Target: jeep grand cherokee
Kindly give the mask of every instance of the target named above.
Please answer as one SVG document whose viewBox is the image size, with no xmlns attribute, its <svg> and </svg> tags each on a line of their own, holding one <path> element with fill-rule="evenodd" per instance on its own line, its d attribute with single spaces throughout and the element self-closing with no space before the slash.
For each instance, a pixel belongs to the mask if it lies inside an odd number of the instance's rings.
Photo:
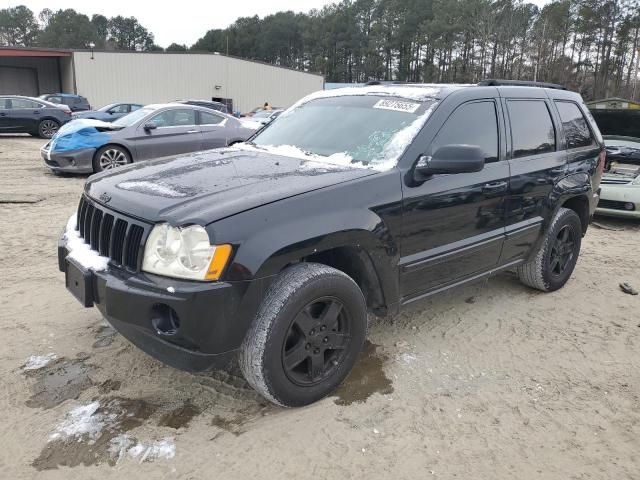
<svg viewBox="0 0 640 480">
<path fill-rule="evenodd" d="M 505 269 L 515 269 L 524 284 L 548 292 L 563 287 L 575 267 L 582 239 L 598 200 L 597 192 L 604 162 L 604 143 L 580 96 L 562 89 L 507 85 L 494 81 L 475 86 L 419 85 L 376 85 L 317 93 L 303 99 L 244 144 L 170 159 L 135 164 L 91 177 L 59 243 L 59 268 L 64 271 L 68 289 L 87 307 L 96 306 L 117 330 L 141 349 L 178 369 L 201 370 L 224 365 L 237 357 L 247 381 L 268 400 L 283 406 L 303 406 L 326 396 L 342 382 L 354 364 L 366 338 L 368 312 L 390 316 L 408 304 L 459 285 L 487 277 Z"/>
</svg>

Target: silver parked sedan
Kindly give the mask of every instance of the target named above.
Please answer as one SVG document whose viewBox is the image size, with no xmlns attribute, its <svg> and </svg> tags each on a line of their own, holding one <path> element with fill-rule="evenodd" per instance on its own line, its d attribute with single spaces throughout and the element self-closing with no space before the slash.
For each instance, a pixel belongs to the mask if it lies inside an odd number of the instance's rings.
<svg viewBox="0 0 640 480">
<path fill-rule="evenodd" d="M 256 129 L 231 116 L 202 107 L 180 104 L 160 104 L 146 106 L 111 123 L 90 119 L 80 119 L 69 122 L 41 149 L 41 155 L 46 165 L 55 172 L 91 173 L 118 167 L 132 162 L 227 146 L 248 139 Z"/>
</svg>

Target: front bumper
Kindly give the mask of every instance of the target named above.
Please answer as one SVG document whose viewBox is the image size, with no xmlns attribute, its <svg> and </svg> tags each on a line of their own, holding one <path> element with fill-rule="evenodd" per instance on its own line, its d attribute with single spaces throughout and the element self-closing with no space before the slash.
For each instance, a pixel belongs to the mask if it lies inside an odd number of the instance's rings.
<svg viewBox="0 0 640 480">
<path fill-rule="evenodd" d="M 40 149 L 41 156 L 46 166 L 52 170 L 57 172 L 80 173 L 93 173 L 93 158 L 96 151 L 96 148 L 87 148 L 76 150 L 49 152 L 50 141 Z"/>
<path fill-rule="evenodd" d="M 143 273 L 134 273 L 110 266 L 106 271 L 85 271 L 90 298 L 88 306 L 95 305 L 111 325 L 133 344 L 150 355 L 175 368 L 190 371 L 200 371 L 228 366 L 233 360 L 254 317 L 262 294 L 266 287 L 263 280 L 236 282 L 204 282 L 184 281 Z M 60 270 L 68 277 L 67 269 L 72 270 L 76 267 L 69 267 L 68 251 L 62 238 L 58 245 L 58 258 Z M 157 321 L 171 312 L 172 329 Z"/>
<path fill-rule="evenodd" d="M 601 188 L 601 199 L 596 209 L 596 214 L 624 218 L 640 218 L 640 185 L 624 184 L 626 185 L 603 185 Z M 633 205 L 632 209 L 627 209 L 628 203 Z"/>
</svg>

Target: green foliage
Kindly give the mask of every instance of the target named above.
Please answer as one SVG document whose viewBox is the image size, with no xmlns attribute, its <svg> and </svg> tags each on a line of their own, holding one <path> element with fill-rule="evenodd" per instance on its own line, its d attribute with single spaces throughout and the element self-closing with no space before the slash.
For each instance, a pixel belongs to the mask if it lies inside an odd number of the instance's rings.
<svg viewBox="0 0 640 480">
<path fill-rule="evenodd" d="M 0 9 L 0 45 L 13 45 L 26 47 L 33 46 L 37 37 L 39 28 L 31 10 L 24 6 L 16 6 L 18 7 Z"/>
<path fill-rule="evenodd" d="M 637 0 L 555 0 L 540 9 L 533 4 L 515 0 L 343 0 L 339 3 L 303 14 L 280 12 L 260 19 L 256 16 L 240 18 L 226 29 L 210 30 L 192 46 L 192 50 L 213 51 L 321 73 L 331 82 L 364 82 L 370 80 L 400 80 L 405 81 L 474 83 L 484 78 L 534 79 L 565 84 L 589 97 L 618 95 L 630 97 L 633 93 L 633 80 L 637 58 L 640 11 Z"/>
</svg>

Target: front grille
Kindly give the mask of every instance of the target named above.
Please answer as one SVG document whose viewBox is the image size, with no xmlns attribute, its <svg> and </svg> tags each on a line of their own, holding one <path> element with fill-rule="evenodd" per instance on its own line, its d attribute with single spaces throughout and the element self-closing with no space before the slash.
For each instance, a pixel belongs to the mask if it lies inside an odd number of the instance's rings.
<svg viewBox="0 0 640 480">
<path fill-rule="evenodd" d="M 83 196 L 80 201 L 77 213 L 77 230 L 87 244 L 101 255 L 109 258 L 112 264 L 123 267 L 132 271 L 139 271 L 141 267 L 142 252 L 148 231 L 148 225 L 106 209 Z"/>
<path fill-rule="evenodd" d="M 629 204 L 634 206 L 630 209 L 625 208 L 625 206 L 630 203 L 628 202 L 610 200 L 600 199 L 598 203 L 598 208 L 602 208 L 620 210 L 631 211 L 635 210 L 635 205 Z"/>
</svg>

